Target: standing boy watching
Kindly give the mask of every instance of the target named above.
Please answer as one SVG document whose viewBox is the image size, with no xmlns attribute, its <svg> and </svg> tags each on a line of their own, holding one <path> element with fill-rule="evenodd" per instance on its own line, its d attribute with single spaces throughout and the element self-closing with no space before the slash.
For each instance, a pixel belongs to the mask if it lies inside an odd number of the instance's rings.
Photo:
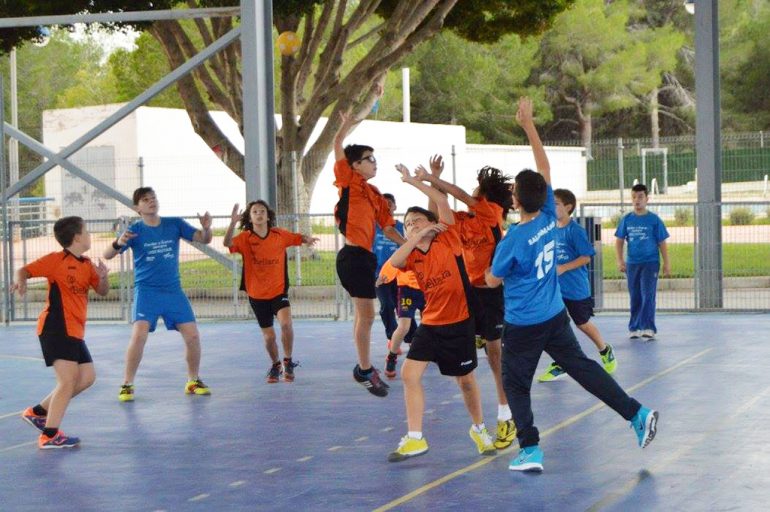
<svg viewBox="0 0 770 512">
<path fill-rule="evenodd" d="M 550 166 L 533 121 L 531 99 L 521 98 L 516 119 L 527 134 L 540 174 L 530 170 L 520 171 L 515 180 L 514 207 L 520 209 L 520 224 L 511 227 L 496 249 L 491 268 L 487 271 L 486 280 L 490 286 L 498 286 L 504 282 L 505 308 L 505 324 L 503 334 L 503 382 L 516 425 L 520 451 L 510 462 L 508 469 L 518 471 L 543 471 L 543 453 L 539 446 L 539 432 L 535 425 L 531 404 L 530 388 L 540 356 L 544 350 L 585 389 L 597 397 L 631 423 L 636 433 L 639 446 L 644 447 L 655 437 L 658 413 L 643 406 L 627 395 L 602 367 L 583 353 L 571 328 L 559 287 L 554 256 L 555 246 L 556 212 L 550 181 Z"/>
<path fill-rule="evenodd" d="M 393 334 L 398 325 L 396 310 L 398 303 L 398 288 L 394 279 L 390 281 L 376 282 L 376 294 L 380 305 L 379 314 L 385 330 L 388 350 L 391 348 Z M 382 267 L 398 247 L 398 244 L 386 237 L 382 229 L 376 224 L 373 251 L 377 259 L 377 267 L 375 273 L 375 280 L 379 277 Z M 395 196 L 384 192 L 383 196 L 387 201 L 391 215 L 395 215 L 396 207 Z M 403 237 L 404 233 L 403 222 L 396 220 L 395 228 Z"/>
<path fill-rule="evenodd" d="M 654 339 L 657 332 L 655 320 L 657 281 L 660 268 L 660 255 L 663 260 L 663 275 L 670 277 L 670 266 L 666 240 L 669 234 L 662 220 L 655 214 L 647 210 L 648 192 L 646 185 L 638 184 L 632 187 L 632 202 L 634 210 L 622 218 L 615 232 L 617 265 L 620 271 L 626 273 L 630 300 L 629 338 Z M 625 261 L 623 255 L 623 246 L 627 240 L 628 248 Z"/>
<path fill-rule="evenodd" d="M 208 212 L 198 217 L 203 229 L 198 230 L 179 217 L 162 217 L 158 215 L 159 205 L 154 189 L 148 187 L 140 187 L 133 192 L 133 204 L 141 219 L 130 226 L 104 252 L 104 257 L 109 260 L 128 249 L 132 248 L 135 272 L 135 290 L 132 334 L 126 353 L 125 379 L 117 397 L 121 402 L 134 401 L 134 381 L 149 333 L 155 330 L 158 318 L 162 317 L 167 329 L 179 331 L 185 341 L 188 378 L 184 390 L 186 394 L 209 395 L 210 390 L 199 377 L 199 370 L 201 353 L 200 338 L 193 310 L 188 299 L 182 290 L 179 272 L 179 247 L 180 239 L 207 244 L 212 240 L 211 217 Z"/>
<path fill-rule="evenodd" d="M 91 248 L 91 237 L 81 217 L 63 217 L 54 224 L 54 235 L 58 243 L 63 247 L 63 251 L 52 253 L 28 264 L 18 270 L 12 288 L 22 296 L 27 292 L 27 278 L 44 277 L 48 279 L 48 291 L 46 305 L 38 319 L 37 330 L 46 366 L 54 368 L 57 384 L 53 391 L 38 404 L 25 410 L 22 414 L 23 419 L 41 431 L 38 441 L 38 448 L 43 449 L 74 448 L 81 442 L 77 437 L 66 436 L 59 428 L 70 400 L 92 385 L 95 380 L 94 364 L 84 338 L 89 288 L 93 288 L 98 294 L 104 296 L 109 292 L 108 269 L 101 260 L 97 267 L 83 254 Z"/>
<path fill-rule="evenodd" d="M 354 309 L 353 335 L 359 361 L 353 370 L 353 378 L 375 396 L 384 397 L 388 394 L 388 385 L 380 378 L 378 370 L 372 366 L 370 358 L 370 341 L 374 315 L 376 257 L 372 251 L 375 224 L 379 225 L 386 237 L 401 245 L 405 241 L 395 228 L 395 223 L 387 201 L 377 188 L 366 182 L 376 175 L 377 167 L 372 147 L 362 145 L 349 145 L 343 148 L 343 141 L 355 122 L 347 114 L 340 114 L 342 123 L 335 137 L 335 184 L 339 191 L 339 201 L 335 207 L 335 220 L 340 231 L 345 237 L 345 246 L 337 253 L 336 268 L 341 284 L 350 295 Z"/>
<path fill-rule="evenodd" d="M 454 377 L 462 392 L 466 408 L 473 421 L 469 433 L 480 455 L 490 455 L 495 453 L 493 442 L 484 424 L 479 388 L 474 373 L 477 363 L 471 303 L 475 301 L 464 266 L 459 234 L 445 194 L 413 177 L 402 164 L 396 167 L 402 174 L 402 180 L 414 186 L 436 202 L 439 215 L 419 207 L 408 208 L 405 218 L 407 242 L 398 249 L 389 260 L 393 267 L 414 272 L 425 297 L 425 309 L 401 370 L 403 380 L 408 432 L 401 440 L 397 448 L 387 459 L 391 462 L 397 462 L 428 452 L 428 444 L 422 433 L 422 421 L 425 397 L 421 379 L 429 363 L 434 361 L 443 375 Z"/>
<path fill-rule="evenodd" d="M 575 195 L 568 189 L 555 189 L 554 195 L 557 219 L 557 227 L 555 231 L 557 274 L 563 300 L 569 314 L 575 324 L 594 344 L 599 352 L 605 370 L 612 375 L 616 369 L 617 363 L 612 346 L 605 343 L 598 329 L 590 320 L 594 313 L 594 301 L 591 295 L 587 266 L 595 252 L 588 239 L 585 229 L 571 218 L 576 205 Z M 564 370 L 557 363 L 551 363 L 547 370 L 537 378 L 541 382 L 548 382 L 558 379 L 564 375 Z"/>
</svg>

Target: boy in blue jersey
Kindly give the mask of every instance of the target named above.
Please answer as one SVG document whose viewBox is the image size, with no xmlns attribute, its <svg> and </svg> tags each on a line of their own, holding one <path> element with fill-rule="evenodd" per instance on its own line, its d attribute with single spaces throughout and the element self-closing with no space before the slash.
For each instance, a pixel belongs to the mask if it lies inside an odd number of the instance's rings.
<svg viewBox="0 0 770 512">
<path fill-rule="evenodd" d="M 520 224 L 511 227 L 498 245 L 490 268 L 485 275 L 488 286 L 498 286 L 504 283 L 505 319 L 503 334 L 503 383 L 516 426 L 520 452 L 510 462 L 509 469 L 516 471 L 543 471 L 543 453 L 539 446 L 539 432 L 535 426 L 531 404 L 530 389 L 540 356 L 544 350 L 572 377 L 585 389 L 597 397 L 631 423 L 641 447 L 645 447 L 655 437 L 658 414 L 628 396 L 600 365 L 583 353 L 571 328 L 558 283 L 555 254 L 557 221 L 548 160 L 533 121 L 531 99 L 521 98 L 516 119 L 527 134 L 540 174 L 530 170 L 520 171 L 515 180 L 514 207 L 520 210 Z"/>
<path fill-rule="evenodd" d="M 385 329 L 388 350 L 391 346 L 391 338 L 398 325 L 396 314 L 398 288 L 395 280 L 376 284 L 376 294 L 380 305 L 379 314 Z M 389 239 L 376 224 L 373 251 L 377 259 L 377 265 L 375 273 L 375 279 L 379 278 L 380 272 L 384 264 L 399 247 L 397 243 Z M 396 212 L 396 198 L 390 193 L 382 193 L 383 197 L 387 200 L 391 216 Z M 396 231 L 403 236 L 404 232 L 403 222 L 396 220 L 395 227 Z"/>
<path fill-rule="evenodd" d="M 622 218 L 615 232 L 617 265 L 620 271 L 626 273 L 630 300 L 629 338 L 643 338 L 649 340 L 654 339 L 657 332 L 655 321 L 656 297 L 658 275 L 661 268 L 660 261 L 661 254 L 663 261 L 663 273 L 666 277 L 670 276 L 670 267 L 666 241 L 669 234 L 661 219 L 655 214 L 647 210 L 648 192 L 645 185 L 637 184 L 632 187 L 632 202 L 634 210 Z M 623 245 L 628 241 L 627 259 L 623 259 Z"/>
<path fill-rule="evenodd" d="M 612 346 L 605 343 L 597 327 L 589 320 L 594 314 L 594 301 L 591 295 L 587 266 L 595 252 L 588 239 L 585 229 L 572 219 L 571 215 L 576 205 L 576 196 L 568 189 L 555 189 L 554 196 L 557 218 L 557 226 L 555 230 L 557 274 L 563 300 L 569 314 L 575 324 L 594 344 L 599 352 L 605 370 L 612 375 L 616 369 L 617 363 Z M 537 378 L 539 382 L 548 382 L 559 379 L 565 374 L 564 369 L 552 362 L 545 372 Z"/>
<path fill-rule="evenodd" d="M 126 353 L 125 379 L 118 396 L 119 400 L 125 402 L 134 400 L 134 381 L 149 333 L 155 330 L 158 318 L 162 317 L 167 329 L 179 331 L 185 341 L 188 378 L 185 388 L 185 394 L 210 395 L 210 390 L 198 376 L 201 353 L 200 338 L 193 310 L 181 286 L 179 271 L 179 247 L 180 239 L 207 244 L 212 240 L 211 217 L 208 212 L 198 218 L 203 229 L 197 229 L 179 217 L 160 217 L 158 213 L 159 205 L 154 190 L 149 187 L 140 187 L 133 192 L 134 207 L 141 217 L 116 239 L 104 252 L 104 257 L 109 260 L 130 248 L 132 248 L 135 273 L 135 289 L 132 336 Z"/>
</svg>

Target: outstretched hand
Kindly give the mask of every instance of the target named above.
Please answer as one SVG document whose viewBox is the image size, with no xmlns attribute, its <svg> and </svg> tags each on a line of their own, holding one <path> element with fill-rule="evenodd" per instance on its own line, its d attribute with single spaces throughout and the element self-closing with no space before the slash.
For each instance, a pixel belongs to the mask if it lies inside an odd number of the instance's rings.
<svg viewBox="0 0 770 512">
<path fill-rule="evenodd" d="M 109 272 L 108 268 L 104 263 L 100 257 L 98 260 L 98 264 L 94 264 L 95 270 L 100 279 L 105 279 L 107 276 Z"/>
<path fill-rule="evenodd" d="M 534 124 L 533 113 L 533 109 L 532 100 L 528 97 L 524 96 L 519 99 L 519 104 L 518 109 L 516 115 L 516 119 L 519 125 L 523 127 L 529 126 Z"/>
<path fill-rule="evenodd" d="M 426 181 L 429 175 L 428 171 L 421 165 L 418 165 L 415 170 L 414 175 L 417 179 L 422 181 Z"/>
<path fill-rule="evenodd" d="M 436 177 L 440 177 L 444 169 L 444 164 L 442 156 L 437 153 L 430 158 L 429 163 L 432 175 Z"/>
<path fill-rule="evenodd" d="M 303 243 L 309 246 L 312 246 L 321 239 L 318 238 L 305 235 L 302 235 L 302 243 Z"/>
<path fill-rule="evenodd" d="M 27 288 L 27 283 L 26 279 L 22 279 L 13 283 L 10 290 L 12 294 L 15 290 L 21 298 L 25 295 Z"/>
<path fill-rule="evenodd" d="M 396 164 L 396 170 L 400 172 L 402 176 L 401 177 L 402 181 L 407 183 L 415 179 L 410 173 L 409 169 L 405 166 L 404 165 L 399 163 L 400 164 Z"/>
<path fill-rule="evenodd" d="M 242 214 L 239 209 L 239 205 L 240 204 L 236 203 L 233 208 L 231 214 L 231 223 L 237 223 L 240 219 L 242 215 Z"/>
<path fill-rule="evenodd" d="M 207 210 L 202 217 L 198 212 L 197 215 L 200 223 L 203 229 L 206 230 L 210 229 L 212 224 L 212 218 L 209 212 Z"/>
<path fill-rule="evenodd" d="M 417 238 L 418 240 L 429 236 L 438 234 L 447 230 L 448 226 L 443 223 L 438 223 L 434 224 L 430 224 L 421 230 L 417 233 Z"/>
</svg>

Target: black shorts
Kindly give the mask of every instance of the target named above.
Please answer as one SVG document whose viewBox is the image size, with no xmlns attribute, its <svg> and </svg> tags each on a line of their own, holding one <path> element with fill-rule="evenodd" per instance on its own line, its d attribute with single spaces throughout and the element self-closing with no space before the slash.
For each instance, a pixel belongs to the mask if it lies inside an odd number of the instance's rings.
<svg viewBox="0 0 770 512">
<path fill-rule="evenodd" d="M 476 296 L 476 300 L 477 306 L 474 312 L 475 326 L 475 334 L 480 336 L 487 341 L 495 341 L 501 339 L 502 335 L 504 314 L 504 305 L 503 288 L 500 286 L 496 288 L 484 288 L 474 287 L 473 290 Z"/>
<path fill-rule="evenodd" d="M 282 309 L 290 306 L 289 300 L 287 294 L 282 294 L 271 299 L 254 299 L 249 296 L 249 302 L 256 317 L 260 328 L 269 328 L 273 326 L 273 317 Z"/>
<path fill-rule="evenodd" d="M 345 245 L 338 253 L 336 259 L 336 270 L 343 288 L 354 298 L 361 298 L 372 299 L 376 298 L 375 282 L 376 280 L 375 274 L 377 266 L 377 260 L 375 255 L 371 252 L 361 247 L 349 245 Z"/>
<path fill-rule="evenodd" d="M 587 323 L 594 314 L 594 298 L 589 297 L 581 300 L 575 300 L 563 299 L 565 305 L 569 314 L 576 326 L 579 326 Z"/>
<path fill-rule="evenodd" d="M 416 311 L 418 310 L 423 311 L 425 303 L 424 295 L 422 291 L 406 286 L 398 286 L 398 293 L 397 308 L 398 318 L 409 318 L 414 320 Z"/>
<path fill-rule="evenodd" d="M 445 325 L 430 325 L 420 324 L 415 333 L 406 358 L 418 361 L 428 361 L 435 362 L 438 366 L 441 374 L 449 376 L 464 376 L 473 371 L 477 365 L 477 359 L 472 320 L 468 319 L 461 322 Z"/>
<path fill-rule="evenodd" d="M 45 363 L 47 367 L 53 366 L 54 362 L 58 359 L 76 362 L 80 364 L 92 363 L 93 361 L 85 341 L 62 334 L 52 334 L 42 333 L 39 338 Z"/>
</svg>

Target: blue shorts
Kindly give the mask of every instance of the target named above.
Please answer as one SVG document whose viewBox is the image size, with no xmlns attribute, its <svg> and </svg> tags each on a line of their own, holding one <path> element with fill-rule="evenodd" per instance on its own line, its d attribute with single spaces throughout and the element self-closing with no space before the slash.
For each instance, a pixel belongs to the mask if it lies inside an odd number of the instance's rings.
<svg viewBox="0 0 770 512">
<path fill-rule="evenodd" d="M 423 292 L 407 286 L 398 286 L 397 305 L 398 318 L 409 318 L 414 320 L 416 311 L 420 309 L 421 313 L 425 307 L 425 301 Z"/>
<path fill-rule="evenodd" d="M 159 290 L 155 288 L 143 288 L 137 287 L 135 290 L 132 321 L 147 321 L 150 326 L 149 331 L 152 332 L 156 329 L 158 317 L 162 317 L 167 330 L 178 330 L 177 325 L 196 321 L 195 316 L 188 298 L 180 288 L 176 290 Z"/>
</svg>

